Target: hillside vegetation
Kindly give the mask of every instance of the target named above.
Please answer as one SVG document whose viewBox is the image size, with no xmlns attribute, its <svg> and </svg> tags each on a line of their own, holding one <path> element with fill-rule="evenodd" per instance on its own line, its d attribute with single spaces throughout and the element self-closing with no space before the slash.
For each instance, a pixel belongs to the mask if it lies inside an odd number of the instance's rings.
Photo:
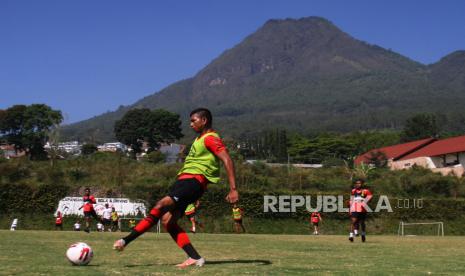
<svg viewBox="0 0 465 276">
<path fill-rule="evenodd" d="M 446 131 L 465 132 L 465 51 L 457 51 L 430 65 L 421 64 L 390 50 L 355 39 L 325 19 L 318 16 L 298 19 L 270 20 L 240 43 L 224 52 L 191 78 L 179 81 L 130 105 L 122 106 L 117 110 L 65 127 L 63 139 L 71 139 L 107 141 L 114 140 L 114 123 L 132 108 L 161 108 L 180 114 L 183 121 L 184 133 L 188 135 L 187 115 L 193 109 L 200 106 L 208 107 L 213 111 L 216 127 L 228 136 L 237 137 L 243 134 L 278 127 L 306 133 L 328 131 L 345 132 L 372 129 L 400 129 L 406 117 L 416 113 L 428 112 L 437 114 Z"/>
</svg>

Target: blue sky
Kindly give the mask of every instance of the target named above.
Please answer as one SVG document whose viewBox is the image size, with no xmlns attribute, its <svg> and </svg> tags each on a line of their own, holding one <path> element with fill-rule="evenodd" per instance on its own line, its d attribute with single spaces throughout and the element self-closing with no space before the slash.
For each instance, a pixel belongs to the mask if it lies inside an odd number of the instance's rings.
<svg viewBox="0 0 465 276">
<path fill-rule="evenodd" d="M 174 82 L 192 76 L 225 50 L 231 48 L 257 29 L 270 19 L 296 18 L 311 16 L 325 17 L 346 32 L 358 39 L 390 49 L 425 64 L 434 63 L 444 56 L 456 50 L 465 49 L 465 1 L 372 1 L 303 1 L 291 0 L 169 1 L 141 0 L 136 1 L 98 0 L 29 0 L 0 0 L 0 110 L 18 104 L 45 103 L 65 113 L 65 123 L 75 122 L 115 109 L 120 105 L 128 105 L 143 97 L 156 92 Z"/>
</svg>

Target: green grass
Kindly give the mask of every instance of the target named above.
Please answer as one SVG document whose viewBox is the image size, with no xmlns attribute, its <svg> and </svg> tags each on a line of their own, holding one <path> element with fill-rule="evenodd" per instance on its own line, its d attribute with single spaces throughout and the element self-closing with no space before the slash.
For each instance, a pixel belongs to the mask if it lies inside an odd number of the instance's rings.
<svg viewBox="0 0 465 276">
<path fill-rule="evenodd" d="M 247 274 L 258 275 L 307 274 L 311 273 L 326 274 L 351 274 L 360 273 L 393 275 L 418 274 L 464 274 L 463 257 L 465 253 L 465 240 L 461 237 L 426 237 L 368 236 L 368 240 L 364 245 L 358 240 L 353 243 L 349 243 L 346 236 L 276 235 L 265 235 L 201 234 L 191 235 L 191 239 L 198 250 L 207 260 L 207 264 L 201 268 L 176 269 L 173 265 L 184 260 L 185 255 L 173 242 L 167 234 L 148 233 L 138 239 L 123 252 L 119 253 L 111 249 L 113 241 L 121 236 L 121 233 L 99 233 L 39 231 L 0 231 L 0 274 L 67 275 L 161 275 L 173 274 L 216 275 L 233 274 L 238 275 Z M 77 241 L 87 242 L 94 250 L 94 259 L 87 267 L 78 267 L 70 265 L 64 256 L 67 246 Z"/>
</svg>

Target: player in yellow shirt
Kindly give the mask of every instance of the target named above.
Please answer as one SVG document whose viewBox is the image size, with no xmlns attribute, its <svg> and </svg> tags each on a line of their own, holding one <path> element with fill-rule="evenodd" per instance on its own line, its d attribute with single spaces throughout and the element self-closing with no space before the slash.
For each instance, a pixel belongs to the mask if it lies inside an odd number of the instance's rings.
<svg viewBox="0 0 465 276">
<path fill-rule="evenodd" d="M 234 222 L 234 229 L 236 233 L 240 233 L 242 228 L 242 232 L 245 233 L 246 231 L 243 225 L 243 221 L 242 220 L 244 212 L 242 208 L 239 208 L 237 204 L 235 203 L 233 206 L 232 211 L 232 215 Z"/>
<path fill-rule="evenodd" d="M 185 214 L 187 218 L 192 224 L 191 231 L 192 233 L 196 233 L 196 225 L 197 225 L 202 228 L 203 226 L 197 219 L 198 210 L 200 205 L 200 201 L 198 200 L 194 203 L 192 203 L 187 206 L 185 212 Z"/>
</svg>

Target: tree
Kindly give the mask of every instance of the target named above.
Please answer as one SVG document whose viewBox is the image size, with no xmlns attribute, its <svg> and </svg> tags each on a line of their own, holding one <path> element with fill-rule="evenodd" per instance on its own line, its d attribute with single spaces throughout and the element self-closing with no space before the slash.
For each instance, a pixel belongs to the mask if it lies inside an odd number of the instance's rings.
<svg viewBox="0 0 465 276">
<path fill-rule="evenodd" d="M 134 155 L 141 152 L 143 143 L 147 142 L 150 151 L 152 151 L 159 148 L 160 143 L 166 142 L 170 143 L 182 137 L 181 128 L 180 129 L 181 123 L 179 115 L 162 109 L 150 111 L 149 109 L 132 109 L 125 114 L 122 119 L 117 121 L 114 128 L 115 135 L 118 141 L 130 146 L 132 148 Z"/>
<path fill-rule="evenodd" d="M 382 168 L 386 167 L 388 163 L 388 159 L 386 155 L 383 151 L 373 151 L 372 153 L 371 151 L 368 157 L 369 162 L 368 163 L 373 165 L 377 168 Z"/>
<path fill-rule="evenodd" d="M 426 138 L 430 137 L 434 137 L 438 135 L 440 130 L 438 125 L 436 116 L 433 114 L 426 113 L 422 113 L 414 116 L 406 120 L 406 122 L 402 134 L 401 139 L 403 142 L 407 142 Z"/>
<path fill-rule="evenodd" d="M 0 116 L 0 134 L 7 143 L 14 144 L 16 150 L 25 150 L 30 159 L 42 159 L 46 157 L 46 153 L 44 150 L 44 146 L 48 138 L 48 133 L 62 122 L 63 118 L 61 111 L 55 110 L 44 104 L 33 104 L 28 106 L 22 105 L 15 105 L 2 112 Z"/>
<path fill-rule="evenodd" d="M 179 115 L 162 109 L 158 109 L 151 112 L 150 121 L 150 132 L 148 136 L 147 142 L 149 143 L 150 151 L 155 150 L 159 148 L 161 143 L 170 143 L 174 141 L 183 137 L 183 135 L 181 132 L 181 121 Z"/>
<path fill-rule="evenodd" d="M 22 150 L 26 148 L 22 136 L 23 136 L 25 116 L 24 115 L 27 108 L 25 105 L 16 105 L 11 107 L 6 110 L 2 110 L 2 114 L 0 117 L 0 133 L 4 140 L 8 143 L 14 145 L 16 151 Z"/>
<path fill-rule="evenodd" d="M 334 159 L 347 160 L 352 158 L 356 149 L 355 144 L 351 141 L 342 137 L 332 134 L 323 134 L 311 139 L 295 134 L 291 139 L 289 145 L 290 145 L 288 150 L 290 155 L 294 161 L 309 163 L 320 163 L 326 160 L 332 160 L 331 163 L 334 163 Z"/>
</svg>

